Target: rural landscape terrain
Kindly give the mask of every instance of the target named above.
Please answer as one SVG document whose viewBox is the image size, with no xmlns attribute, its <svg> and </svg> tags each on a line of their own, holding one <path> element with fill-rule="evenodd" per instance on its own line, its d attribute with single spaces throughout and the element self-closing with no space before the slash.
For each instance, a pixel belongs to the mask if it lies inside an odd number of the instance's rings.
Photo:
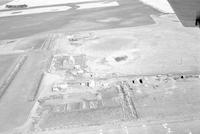
<svg viewBox="0 0 200 134">
<path fill-rule="evenodd" d="M 181 7 L 186 7 L 187 0 L 178 6 L 179 0 L 65 0 L 0 0 L 0 41 L 0 134 L 200 134 L 200 127 L 200 46 L 198 45 L 200 41 L 200 32 L 199 28 L 195 27 L 195 17 L 184 13 Z M 197 6 L 191 10 L 192 13 L 196 12 Z M 196 0 L 196 5 L 200 3 Z"/>
</svg>

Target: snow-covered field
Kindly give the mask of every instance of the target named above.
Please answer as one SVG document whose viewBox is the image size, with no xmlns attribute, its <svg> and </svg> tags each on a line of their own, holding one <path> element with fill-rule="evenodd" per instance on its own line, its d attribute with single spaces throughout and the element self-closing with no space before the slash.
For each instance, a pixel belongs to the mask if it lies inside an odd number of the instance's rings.
<svg viewBox="0 0 200 134">
<path fill-rule="evenodd" d="M 115 1 L 111 2 L 102 2 L 90 3 L 82 4 L 78 4 L 76 5 L 80 7 L 77 9 L 86 9 L 95 8 L 104 7 L 108 7 L 119 6 L 119 3 Z"/>
<path fill-rule="evenodd" d="M 11 11 L 5 11 L 0 13 L 0 17 L 16 16 L 21 15 L 36 14 L 41 13 L 54 12 L 65 11 L 70 9 L 72 7 L 64 6 L 57 6 L 53 7 L 49 7 L 39 8 L 27 9 L 23 10 Z"/>
<path fill-rule="evenodd" d="M 174 13 L 174 11 L 168 1 L 169 0 L 139 0 L 142 2 L 145 4 L 146 4 L 155 8 L 161 11 L 161 12 L 168 13 Z"/>
</svg>

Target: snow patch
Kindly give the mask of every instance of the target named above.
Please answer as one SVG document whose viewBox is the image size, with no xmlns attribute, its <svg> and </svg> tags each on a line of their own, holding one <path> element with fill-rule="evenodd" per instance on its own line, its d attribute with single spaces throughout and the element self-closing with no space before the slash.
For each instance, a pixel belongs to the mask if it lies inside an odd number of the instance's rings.
<svg viewBox="0 0 200 134">
<path fill-rule="evenodd" d="M 95 8 L 104 7 L 108 7 L 119 6 L 119 3 L 115 1 L 113 2 L 104 2 L 90 3 L 82 4 L 78 4 L 76 5 L 80 7 L 77 9 L 86 9 Z"/>
<path fill-rule="evenodd" d="M 115 17 L 111 17 L 109 18 L 97 20 L 99 22 L 107 23 L 112 22 L 117 22 L 121 20 L 120 18 Z"/>
<path fill-rule="evenodd" d="M 152 6 L 152 7 L 157 9 L 162 12 L 167 13 L 174 13 L 174 11 L 168 1 L 169 0 L 139 0 L 142 2 L 147 5 Z"/>
</svg>

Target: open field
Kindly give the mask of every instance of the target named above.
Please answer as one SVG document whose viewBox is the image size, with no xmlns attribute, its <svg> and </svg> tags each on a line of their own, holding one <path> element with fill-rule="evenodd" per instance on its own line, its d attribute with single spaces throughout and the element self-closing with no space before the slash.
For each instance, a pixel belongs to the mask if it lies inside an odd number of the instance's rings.
<svg viewBox="0 0 200 134">
<path fill-rule="evenodd" d="M 22 38 L 10 40 L 5 40 L 1 41 L 0 48 L 3 51 L 0 51 L 0 54 L 4 54 L 4 56 L 7 52 L 7 55 L 11 53 L 22 53 L 28 51 L 34 50 L 38 50 L 42 48 L 43 44 L 48 37 L 49 36 L 45 34 L 43 35 L 34 37 L 34 36 L 27 38 Z"/>
<path fill-rule="evenodd" d="M 177 73 L 200 73 L 200 52 L 200 47 L 197 45 L 200 39 L 200 34 L 199 30 L 194 28 L 190 29 L 186 29 L 176 22 L 177 18 L 172 15 L 164 15 L 159 17 L 153 16 L 153 17 L 157 24 L 152 25 L 134 28 L 113 29 L 96 31 L 80 32 L 83 36 L 91 33 L 97 38 L 91 39 L 82 39 L 82 45 L 78 46 L 69 45 L 70 43 L 61 45 L 63 44 L 60 42 L 66 42 L 66 34 L 62 36 L 55 41 L 55 49 L 65 52 L 69 52 L 76 55 L 82 53 L 89 57 L 87 63 L 91 70 L 97 74 L 116 73 L 120 75 L 138 75 Z M 116 61 L 115 59 L 121 57 L 127 57 L 122 61 Z M 166 24 L 169 28 L 165 29 Z M 60 46 L 57 49 L 56 46 Z"/>
<path fill-rule="evenodd" d="M 55 128 L 61 126 L 65 126 L 72 127 L 77 126 L 75 127 L 88 126 L 101 125 L 110 123 L 122 121 L 123 119 L 123 113 L 121 108 L 119 107 L 109 107 L 107 108 L 102 108 L 93 110 L 83 111 L 65 113 L 61 113 L 55 114 L 57 113 L 51 113 L 46 116 L 48 117 L 42 117 L 46 119 L 40 124 L 41 129 L 45 130 L 45 128 Z"/>
<path fill-rule="evenodd" d="M 18 42 L 16 46 L 16 44 L 13 44 L 13 50 L 25 50 L 23 51 L 30 50 L 37 50 L 41 48 L 43 44 L 43 43 L 46 39 L 47 36 L 41 36 L 37 38 L 35 38 L 23 39 Z"/>
<path fill-rule="evenodd" d="M 4 79 L 1 85 L 0 86 L 0 98 L 4 95 L 7 89 L 10 85 L 21 68 L 26 60 L 27 56 L 25 55 L 23 55 L 19 57 L 18 60 L 17 60 L 15 65 L 9 73 L 7 77 L 5 78 Z"/>
<path fill-rule="evenodd" d="M 13 70 L 14 65 L 15 65 L 17 60 L 19 56 L 18 54 L 14 54 L 12 55 L 1 55 L 0 58 L 0 66 L 1 64 L 0 68 L 0 72 L 1 76 L 0 79 L 0 83 L 2 83 L 2 82 L 10 72 L 12 68 Z"/>
<path fill-rule="evenodd" d="M 163 87 L 164 83 L 160 88 L 153 89 L 142 87 L 138 88 L 139 90 L 135 93 L 134 97 L 135 101 L 134 101 L 138 112 L 140 117 L 140 118 L 151 121 L 152 120 L 162 120 L 175 119 L 173 120 L 182 119 L 191 119 L 195 118 L 195 119 L 199 118 L 200 114 L 200 108 L 199 106 L 200 100 L 198 96 L 200 95 L 199 89 L 200 85 L 200 80 L 198 79 L 182 79 L 184 80 L 179 80 L 174 83 L 172 87 Z"/>
<path fill-rule="evenodd" d="M 34 103 L 34 101 L 29 101 L 29 97 L 33 97 L 34 91 L 32 90 L 38 90 L 37 87 L 39 81 L 38 80 L 41 75 L 40 74 L 44 72 L 46 69 L 48 61 L 48 53 L 40 52 L 33 52 L 35 53 L 30 53 L 25 63 L 17 74 L 15 78 L 7 90 L 7 91 L 2 98 L 0 102 L 0 132 L 14 129 L 15 128 L 22 125 L 27 119 L 30 111 L 31 110 Z"/>
<path fill-rule="evenodd" d="M 164 121 L 160 122 L 149 123 L 151 122 L 144 122 L 142 121 L 138 123 L 127 123 L 120 125 L 101 126 L 93 127 L 94 126 L 90 127 L 87 128 L 83 127 L 79 129 L 75 128 L 70 130 L 68 128 L 62 127 L 55 129 L 54 129 L 47 131 L 37 132 L 33 134 L 64 134 L 62 133 L 69 134 L 73 133 L 80 134 L 86 133 L 89 134 L 95 134 L 99 133 L 114 134 L 138 134 L 168 134 L 172 133 L 185 134 L 195 134 L 199 132 L 199 126 L 198 128 L 200 121 L 198 120 L 184 120 L 186 121 L 175 122 L 177 121 L 168 122 Z"/>
</svg>

